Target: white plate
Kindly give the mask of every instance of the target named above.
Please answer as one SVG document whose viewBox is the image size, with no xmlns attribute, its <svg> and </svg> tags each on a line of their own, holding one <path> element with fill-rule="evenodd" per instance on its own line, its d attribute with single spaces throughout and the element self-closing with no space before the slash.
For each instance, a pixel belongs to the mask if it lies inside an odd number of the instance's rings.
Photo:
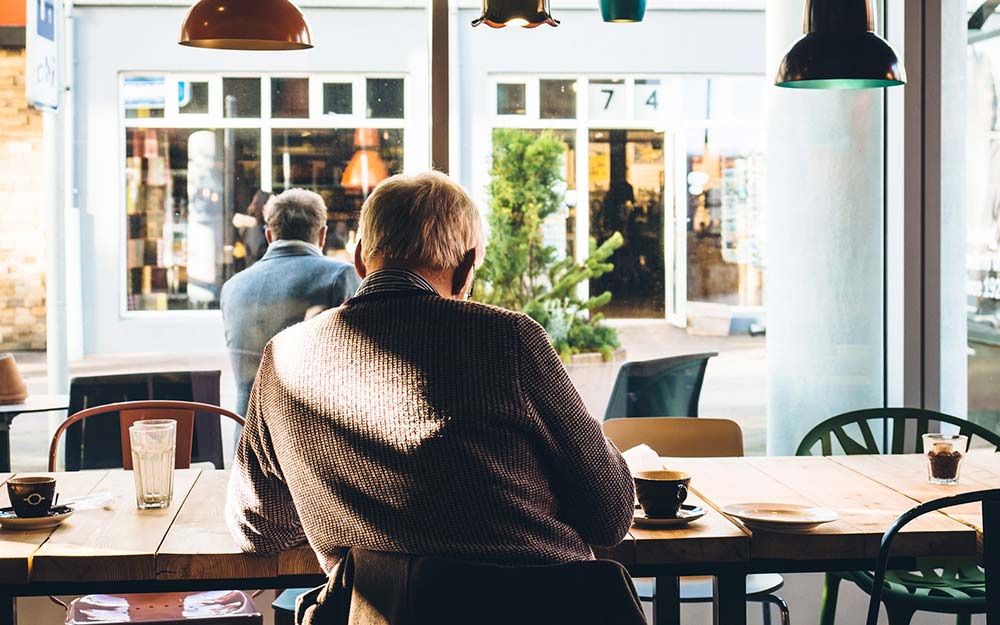
<svg viewBox="0 0 1000 625">
<path fill-rule="evenodd" d="M 705 510 L 701 507 L 696 505 L 684 504 L 678 512 L 677 517 L 661 518 L 647 518 L 642 510 L 637 510 L 634 515 L 633 523 L 636 527 L 645 528 L 667 528 L 683 526 L 688 524 L 702 517 L 706 514 Z"/>
<path fill-rule="evenodd" d="M 835 511 L 820 507 L 791 504 L 765 503 L 742 503 L 728 505 L 723 508 L 723 512 L 738 519 L 751 529 L 765 531 L 803 533 L 808 532 L 823 524 L 836 521 L 839 517 Z"/>
<path fill-rule="evenodd" d="M 20 518 L 15 515 L 12 508 L 0 508 L 0 528 L 7 530 L 29 531 L 33 530 L 53 528 L 59 525 L 74 512 L 73 507 L 66 505 L 61 505 L 52 509 L 47 516 L 35 518 Z"/>
</svg>

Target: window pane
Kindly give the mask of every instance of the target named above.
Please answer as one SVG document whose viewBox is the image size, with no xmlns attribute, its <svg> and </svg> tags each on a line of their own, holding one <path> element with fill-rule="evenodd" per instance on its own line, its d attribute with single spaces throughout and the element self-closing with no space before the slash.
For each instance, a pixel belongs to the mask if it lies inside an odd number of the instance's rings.
<svg viewBox="0 0 1000 625">
<path fill-rule="evenodd" d="M 180 114 L 200 114 L 204 115 L 209 113 L 209 84 L 205 82 L 182 81 L 178 83 L 178 109 Z"/>
<path fill-rule="evenodd" d="M 123 85 L 123 96 L 126 118 L 162 118 L 164 114 L 164 109 L 166 98 L 166 85 L 163 75 L 154 77 L 125 77 Z"/>
<path fill-rule="evenodd" d="M 276 118 L 309 118 L 309 82 L 307 78 L 271 78 L 271 117 Z"/>
<path fill-rule="evenodd" d="M 540 117 L 544 119 L 576 119 L 576 80 L 546 80 L 542 79 L 540 83 Z"/>
<path fill-rule="evenodd" d="M 127 237 L 126 264 L 127 306 L 129 310 L 207 309 L 218 308 L 221 283 L 241 268 L 238 232 L 232 224 L 234 213 L 245 211 L 260 183 L 259 155 L 260 131 L 253 129 L 227 130 L 199 129 L 130 129 L 126 130 L 126 193 Z"/>
<path fill-rule="evenodd" d="M 246 118 L 261 117 L 261 87 L 259 78 L 223 78 L 223 96 L 224 116 L 228 118 Z"/>
<path fill-rule="evenodd" d="M 590 119 L 624 119 L 626 115 L 626 87 L 625 80 L 590 80 L 588 86 L 588 97 Z"/>
<path fill-rule="evenodd" d="M 325 253 L 350 261 L 357 230 L 357 220 L 361 205 L 374 186 L 384 178 L 402 171 L 403 159 L 403 131 L 399 129 L 273 129 L 272 134 L 272 187 L 275 194 L 295 186 L 318 192 L 324 199 L 328 207 L 328 234 Z"/>
<path fill-rule="evenodd" d="M 967 327 L 968 379 L 968 417 L 996 431 L 1000 420 L 1000 295 L 1000 175 L 1000 125 L 998 111 L 1000 91 L 1000 40 L 988 39 L 968 46 L 967 74 L 968 92 L 965 145 L 966 208 L 965 243 L 966 286 L 964 301 Z"/>
<path fill-rule="evenodd" d="M 350 115 L 353 113 L 353 83 L 324 83 L 323 88 L 323 96 L 324 100 L 323 109 L 323 114 Z"/>
<path fill-rule="evenodd" d="M 497 86 L 497 114 L 502 115 L 526 115 L 526 85 L 522 83 L 499 83 Z"/>
<path fill-rule="evenodd" d="M 367 118 L 400 119 L 404 117 L 404 87 L 402 79 L 369 79 L 367 81 Z"/>
</svg>

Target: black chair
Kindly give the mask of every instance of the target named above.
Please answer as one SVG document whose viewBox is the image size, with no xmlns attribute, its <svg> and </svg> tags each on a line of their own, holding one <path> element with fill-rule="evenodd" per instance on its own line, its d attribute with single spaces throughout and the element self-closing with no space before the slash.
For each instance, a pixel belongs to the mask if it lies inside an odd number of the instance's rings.
<svg viewBox="0 0 1000 625">
<path fill-rule="evenodd" d="M 626 362 L 621 366 L 603 420 L 615 418 L 684 416 L 697 417 L 700 394 L 708 361 L 711 357 L 718 356 L 717 352 L 693 354 L 638 362 Z"/>
<path fill-rule="evenodd" d="M 220 371 L 201 371 L 136 373 L 82 377 L 74 377 L 70 383 L 69 414 L 74 414 L 87 408 L 126 401 L 149 400 L 180 400 L 215 405 L 220 405 Z M 120 468 L 122 464 L 120 426 L 117 415 L 108 413 L 71 426 L 66 430 L 65 445 L 65 470 L 70 471 L 94 469 Z M 192 462 L 211 462 L 216 468 L 223 469 L 223 454 L 220 420 L 216 414 L 196 412 L 192 448 Z"/>
<path fill-rule="evenodd" d="M 970 503 L 981 503 L 983 516 L 982 543 L 983 548 L 982 559 L 985 574 L 986 588 L 985 596 L 987 625 L 1000 625 L 1000 579 L 996 575 L 996 569 L 1000 564 L 1000 488 L 959 494 L 930 501 L 916 506 L 899 517 L 890 527 L 883 536 L 876 564 L 866 623 L 870 625 L 877 625 L 887 571 L 892 542 L 901 529 L 909 522 L 927 513 L 953 506 Z"/>
</svg>

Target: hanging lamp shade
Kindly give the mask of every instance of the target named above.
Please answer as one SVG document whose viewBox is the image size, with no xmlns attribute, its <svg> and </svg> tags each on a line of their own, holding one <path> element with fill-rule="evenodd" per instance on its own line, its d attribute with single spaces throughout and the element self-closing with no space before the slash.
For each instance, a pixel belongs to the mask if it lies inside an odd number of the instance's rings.
<svg viewBox="0 0 1000 625">
<path fill-rule="evenodd" d="M 631 23 L 642 22 L 646 8 L 646 0 L 600 0 L 600 9 L 603 21 L 611 23 Z"/>
<path fill-rule="evenodd" d="M 527 28 L 534 28 L 545 23 L 554 27 L 559 25 L 559 21 L 555 20 L 551 15 L 549 7 L 549 0 L 482 0 L 482 15 L 471 23 L 473 27 L 485 24 L 494 28 L 502 28 L 509 25 Z"/>
<path fill-rule="evenodd" d="M 792 46 L 779 65 L 775 84 L 781 87 L 815 89 L 856 89 L 888 87 L 905 84 L 906 78 L 903 64 L 890 44 L 875 33 L 875 11 L 871 0 L 806 0 L 804 23 L 805 35 Z"/>
<path fill-rule="evenodd" d="M 373 128 L 359 128 L 355 130 L 354 145 L 357 150 L 348 163 L 341 180 L 341 185 L 346 188 L 360 191 L 365 197 L 380 182 L 389 176 L 388 168 L 377 152 L 379 141 L 378 129 Z"/>
<path fill-rule="evenodd" d="M 288 0 L 200 0 L 188 12 L 182 25 L 179 40 L 180 45 L 195 47 L 240 50 L 297 50 L 313 48 L 308 21 L 299 9 Z"/>
</svg>

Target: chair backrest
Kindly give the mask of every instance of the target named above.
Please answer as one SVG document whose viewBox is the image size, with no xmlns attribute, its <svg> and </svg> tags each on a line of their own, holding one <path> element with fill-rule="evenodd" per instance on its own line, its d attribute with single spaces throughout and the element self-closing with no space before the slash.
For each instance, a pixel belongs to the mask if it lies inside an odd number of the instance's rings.
<svg viewBox="0 0 1000 625">
<path fill-rule="evenodd" d="M 151 419 L 173 419 L 177 421 L 175 468 L 188 468 L 192 460 L 192 441 L 196 414 L 212 414 L 217 420 L 220 416 L 230 418 L 238 425 L 244 426 L 243 418 L 232 412 L 217 406 L 194 402 L 164 400 L 160 401 L 145 401 L 123 402 L 97 406 L 74 413 L 60 425 L 50 441 L 48 471 L 55 471 L 60 438 L 69 427 L 86 419 L 103 415 L 117 414 L 119 433 L 117 437 L 121 446 L 121 466 L 128 470 L 132 469 L 131 449 L 128 428 L 137 421 Z"/>
<path fill-rule="evenodd" d="M 353 547 L 332 570 L 323 592 L 311 591 L 302 597 L 296 611 L 298 617 L 307 608 L 309 623 L 343 623 L 347 625 L 388 625 L 394 623 L 434 623 L 438 625 L 465 625 L 474 622 L 480 625 L 548 625 L 554 623 L 573 623 L 579 625 L 645 625 L 641 604 L 627 571 L 619 563 L 605 560 L 593 560 L 551 565 L 525 566 L 507 566 L 464 560 L 369 551 Z"/>
<path fill-rule="evenodd" d="M 996 532 L 1000 531 L 1000 489 L 991 489 L 959 494 L 926 502 L 915 507 L 901 515 L 884 533 L 876 561 L 874 582 L 870 596 L 866 625 L 877 625 L 881 598 L 893 539 L 906 524 L 927 513 L 953 506 L 977 502 L 982 504 L 983 524 L 982 533 L 983 555 L 982 560 L 986 575 L 987 611 L 987 621 L 992 622 L 990 612 L 996 609 L 997 577 L 997 568 L 1000 564 L 1000 537 Z"/>
<path fill-rule="evenodd" d="M 220 370 L 211 371 L 149 372 L 79 377 L 72 378 L 70 385 L 69 415 L 96 406 L 126 401 L 149 400 L 177 400 L 220 405 Z M 65 464 L 67 470 L 97 469 L 121 467 L 122 450 L 120 446 L 119 421 L 114 415 L 108 414 L 88 420 L 85 428 L 80 422 L 66 431 L 65 448 Z M 210 462 L 220 469 L 224 465 L 220 421 L 217 415 L 199 411 L 195 418 L 192 446 L 192 461 L 197 462 Z"/>
<path fill-rule="evenodd" d="M 984 442 L 1000 451 L 1000 435 L 968 420 L 935 411 L 911 408 L 877 408 L 848 412 L 823 421 L 806 434 L 799 445 L 795 455 L 804 456 L 817 454 L 825 456 L 839 454 L 849 455 L 922 453 L 922 435 L 929 432 L 931 422 L 935 422 L 957 426 L 960 433 L 968 436 L 970 448 L 981 447 Z"/>
<path fill-rule="evenodd" d="M 743 438 L 740 426 L 735 422 L 727 419 L 675 417 L 653 417 L 640 419 L 621 418 L 608 420 L 603 423 L 604 434 L 622 451 L 640 444 L 646 444 L 661 456 L 682 457 L 740 457 L 744 455 Z"/>
<path fill-rule="evenodd" d="M 718 356 L 717 352 L 686 355 L 638 362 L 625 362 L 620 369 L 603 419 L 641 417 L 652 417 L 668 415 L 698 417 L 698 403 L 708 361 L 711 357 Z"/>
</svg>

